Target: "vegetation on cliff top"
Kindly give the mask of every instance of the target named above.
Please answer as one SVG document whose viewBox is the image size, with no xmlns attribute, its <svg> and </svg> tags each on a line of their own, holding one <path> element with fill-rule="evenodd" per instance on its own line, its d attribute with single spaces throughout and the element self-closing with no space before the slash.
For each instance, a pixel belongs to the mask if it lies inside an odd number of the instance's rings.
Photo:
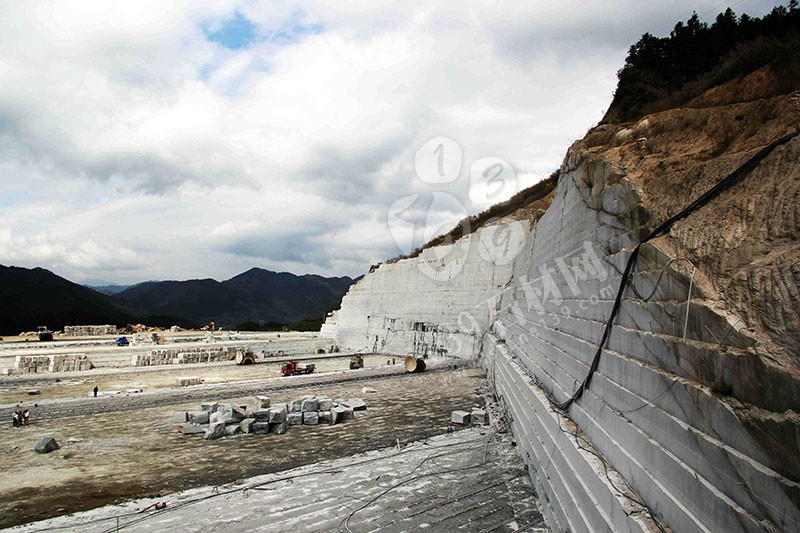
<svg viewBox="0 0 800 533">
<path fill-rule="evenodd" d="M 783 86 L 774 88 L 780 95 L 800 86 L 800 70 L 797 65 L 797 53 L 800 48 L 800 11 L 797 0 L 791 0 L 788 5 L 775 7 L 770 13 L 759 19 L 744 14 L 739 17 L 729 8 L 718 15 L 712 25 L 701 22 L 696 13 L 684 23 L 679 21 L 668 37 L 660 38 L 647 33 L 630 48 L 624 67 L 618 72 L 618 85 L 611 105 L 602 123 L 633 121 L 647 114 L 681 106 L 706 90 L 769 65 L 776 70 Z"/>
<path fill-rule="evenodd" d="M 555 187 L 558 181 L 559 171 L 557 170 L 547 178 L 517 193 L 508 200 L 494 205 L 482 212 L 462 220 L 450 231 L 431 240 L 407 255 L 403 255 L 386 261 L 388 263 L 393 263 L 400 260 L 419 256 L 423 250 L 445 244 L 453 243 L 462 237 L 471 233 L 500 219 L 507 217 L 539 200 L 545 198 Z M 371 271 L 375 269 L 379 265 L 373 265 Z"/>
</svg>

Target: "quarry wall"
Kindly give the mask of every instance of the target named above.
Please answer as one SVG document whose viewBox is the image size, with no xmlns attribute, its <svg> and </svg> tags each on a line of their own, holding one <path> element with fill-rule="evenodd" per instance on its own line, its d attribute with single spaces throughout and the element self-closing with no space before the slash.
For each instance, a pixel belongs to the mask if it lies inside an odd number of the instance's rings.
<svg viewBox="0 0 800 533">
<path fill-rule="evenodd" d="M 382 266 L 354 285 L 323 331 L 345 347 L 404 354 L 415 350 L 415 323 L 425 323 L 446 332 L 445 354 L 479 359 L 497 396 L 508 409 L 508 418 L 553 531 L 800 531 L 800 470 L 797 455 L 799 388 L 796 373 L 771 361 L 764 348 L 768 340 L 758 336 L 749 319 L 722 299 L 704 275 L 703 265 L 679 253 L 681 242 L 667 236 L 643 245 L 596 372 L 582 397 L 563 412 L 552 405 L 568 399 L 586 377 L 615 298 L 629 254 L 653 225 L 640 184 L 626 178 L 625 167 L 573 148 L 565 159 L 553 203 L 535 226 L 526 230 L 511 264 L 488 263 L 470 248 L 460 255 L 451 248 L 426 250 L 420 257 Z M 422 273 L 433 260 L 443 269 L 449 264 L 463 265 L 455 276 L 435 278 Z M 775 152 L 778 159 L 798 151 L 797 139 Z"/>
<path fill-rule="evenodd" d="M 321 331 L 322 335 L 334 339 L 347 349 L 405 355 L 411 353 L 422 355 L 448 355 L 460 357 L 474 357 L 478 354 L 480 337 L 495 318 L 495 297 L 511 280 L 514 252 L 521 246 L 530 226 L 526 221 L 499 221 L 449 245 L 426 249 L 418 257 L 383 264 L 352 286 L 343 299 L 341 308 L 328 318 Z"/>
</svg>

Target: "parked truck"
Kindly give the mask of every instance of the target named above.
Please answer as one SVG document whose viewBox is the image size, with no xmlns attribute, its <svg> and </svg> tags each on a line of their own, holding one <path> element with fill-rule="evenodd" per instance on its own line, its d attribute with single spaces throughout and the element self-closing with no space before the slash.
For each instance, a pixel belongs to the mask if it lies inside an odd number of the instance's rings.
<svg viewBox="0 0 800 533">
<path fill-rule="evenodd" d="M 314 372 L 315 368 L 315 364 L 301 364 L 296 361 L 287 361 L 282 364 L 281 369 L 281 376 L 289 376 L 306 374 L 310 374 Z"/>
</svg>

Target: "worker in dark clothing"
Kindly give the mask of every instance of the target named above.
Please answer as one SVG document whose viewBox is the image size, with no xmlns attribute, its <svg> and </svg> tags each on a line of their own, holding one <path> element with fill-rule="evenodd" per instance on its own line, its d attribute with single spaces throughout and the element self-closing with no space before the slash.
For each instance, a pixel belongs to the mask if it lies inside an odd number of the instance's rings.
<svg viewBox="0 0 800 533">
<path fill-rule="evenodd" d="M 98 390 L 99 392 L 98 386 L 95 386 L 93 390 L 94 397 L 96 398 L 98 395 Z"/>
<path fill-rule="evenodd" d="M 12 414 L 12 421 L 13 427 L 19 427 L 19 413 L 16 411 L 15 410 Z"/>
</svg>

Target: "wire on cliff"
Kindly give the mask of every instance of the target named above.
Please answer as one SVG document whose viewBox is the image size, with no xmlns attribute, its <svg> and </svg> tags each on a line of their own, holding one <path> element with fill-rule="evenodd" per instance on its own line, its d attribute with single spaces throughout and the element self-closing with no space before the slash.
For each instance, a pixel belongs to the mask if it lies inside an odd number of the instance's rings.
<svg viewBox="0 0 800 533">
<path fill-rule="evenodd" d="M 580 398 L 589 386 L 592 377 L 599 365 L 600 357 L 613 325 L 614 320 L 620 307 L 623 294 L 629 277 L 635 265 L 641 246 L 651 240 L 668 233 L 674 224 L 701 208 L 714 198 L 732 186 L 743 176 L 752 170 L 777 147 L 787 143 L 800 134 L 800 128 L 796 131 L 778 139 L 763 148 L 735 170 L 682 210 L 658 226 L 635 247 L 628 260 L 624 271 L 622 275 L 616 297 L 602 336 L 585 379 L 571 397 L 564 401 L 559 403 L 548 393 L 548 398 L 553 405 L 559 409 L 566 411 L 574 402 Z"/>
</svg>

